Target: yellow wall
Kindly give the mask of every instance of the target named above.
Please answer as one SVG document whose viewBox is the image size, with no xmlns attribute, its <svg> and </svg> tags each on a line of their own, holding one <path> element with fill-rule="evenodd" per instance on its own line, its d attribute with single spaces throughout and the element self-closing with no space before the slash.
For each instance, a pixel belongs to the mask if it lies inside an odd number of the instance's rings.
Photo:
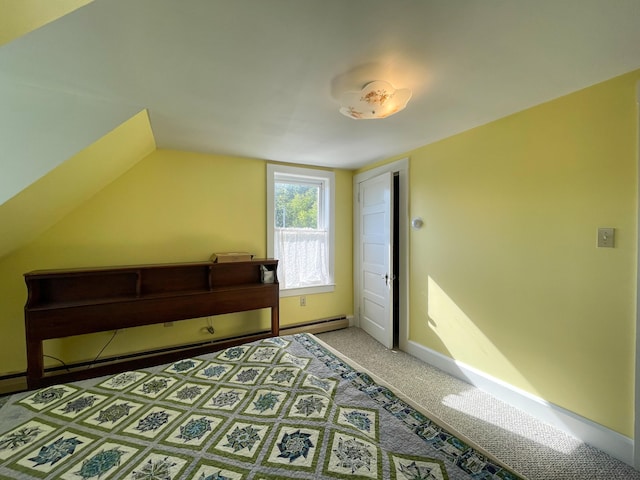
<svg viewBox="0 0 640 480">
<path fill-rule="evenodd" d="M 8 297 L 0 303 L 0 323 L 8 334 L 0 338 L 0 374 L 25 369 L 23 310 L 26 294 L 22 274 L 33 269 L 191 261 L 207 260 L 214 251 L 248 251 L 262 258 L 266 253 L 266 165 L 264 161 L 157 149 L 30 244 L 0 261 L 0 291 Z M 213 337 L 201 331 L 208 324 L 202 319 L 175 323 L 173 327 L 155 326 L 125 330 L 119 333 L 102 355 L 105 356 L 221 337 L 268 326 L 268 311 L 216 317 L 212 320 L 218 333 Z M 351 212 L 349 208 L 337 210 L 336 290 L 333 294 L 307 295 L 307 307 L 300 307 L 297 297 L 281 299 L 281 325 L 352 312 Z M 68 362 L 93 358 L 111 336 L 112 331 L 76 339 L 46 342 L 45 351 Z M 351 204 L 351 171 L 336 171 L 337 205 Z"/>
<path fill-rule="evenodd" d="M 640 77 L 637 71 L 407 153 L 410 157 L 410 216 L 422 216 L 426 226 L 410 232 L 410 339 L 619 432 L 633 437 L 637 164 L 637 133 L 636 84 Z M 596 249 L 597 227 L 616 227 L 616 248 Z"/>
<path fill-rule="evenodd" d="M 58 166 L 13 197 L 0 205 L 0 225 L 4 226 L 0 242 L 0 259 L 17 248 L 29 243 L 97 192 L 120 176 L 142 158 L 155 150 L 155 142 L 146 110 L 142 110 L 94 143 Z"/>
<path fill-rule="evenodd" d="M 0 45 L 7 43 L 58 18 L 67 14 L 74 10 L 91 2 L 91 0 L 0 0 Z"/>
</svg>

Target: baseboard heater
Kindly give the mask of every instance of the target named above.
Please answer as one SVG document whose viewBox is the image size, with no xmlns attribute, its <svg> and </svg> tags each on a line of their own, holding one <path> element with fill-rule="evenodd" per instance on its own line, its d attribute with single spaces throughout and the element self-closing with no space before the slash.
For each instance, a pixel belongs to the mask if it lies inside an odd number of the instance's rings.
<svg viewBox="0 0 640 480">
<path fill-rule="evenodd" d="M 288 325 L 280 328 L 280 335 L 288 335 L 305 332 L 314 334 L 321 333 L 347 328 L 349 325 L 349 319 L 344 315 L 320 319 Z M 97 364 L 114 362 L 125 359 L 148 356 L 160 353 L 185 350 L 196 347 L 208 345 L 215 346 L 216 343 L 231 339 L 227 338 L 214 341 L 200 342 L 192 344 L 164 348 L 151 351 L 140 352 L 101 359 L 91 362 L 82 362 L 71 364 L 66 367 L 59 366 L 46 368 L 46 372 L 53 372 L 68 369 L 89 368 Z M 26 390 L 26 373 L 20 372 L 0 377 L 0 395 Z"/>
<path fill-rule="evenodd" d="M 349 327 L 349 320 L 346 315 L 341 315 L 339 316 L 326 318 L 310 321 L 293 324 L 280 327 L 280 335 L 288 335 L 305 332 L 314 334 L 327 332 L 341 329 Z"/>
</svg>

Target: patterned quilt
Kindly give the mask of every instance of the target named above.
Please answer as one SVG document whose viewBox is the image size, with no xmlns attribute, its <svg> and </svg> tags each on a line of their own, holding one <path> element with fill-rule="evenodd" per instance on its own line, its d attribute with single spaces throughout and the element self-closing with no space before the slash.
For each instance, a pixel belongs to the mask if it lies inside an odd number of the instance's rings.
<svg viewBox="0 0 640 480">
<path fill-rule="evenodd" d="M 196 479 L 200 480 L 247 479 L 346 479 L 521 479 L 467 444 L 397 397 L 394 393 L 334 354 L 310 334 L 272 338 L 161 366 L 11 395 L 0 407 L 0 479 Z"/>
</svg>

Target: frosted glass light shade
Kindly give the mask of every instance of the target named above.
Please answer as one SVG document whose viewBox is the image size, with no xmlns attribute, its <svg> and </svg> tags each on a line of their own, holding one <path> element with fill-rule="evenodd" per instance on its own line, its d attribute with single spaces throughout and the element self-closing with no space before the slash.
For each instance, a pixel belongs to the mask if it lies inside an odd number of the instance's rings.
<svg viewBox="0 0 640 480">
<path fill-rule="evenodd" d="M 361 91 L 351 91 L 343 93 L 340 99 L 341 106 L 340 112 L 344 115 L 354 119 L 378 119 L 387 117 L 396 113 L 404 109 L 412 94 L 409 89 L 395 89 L 390 83 L 383 81 L 373 81 L 364 86 Z"/>
</svg>

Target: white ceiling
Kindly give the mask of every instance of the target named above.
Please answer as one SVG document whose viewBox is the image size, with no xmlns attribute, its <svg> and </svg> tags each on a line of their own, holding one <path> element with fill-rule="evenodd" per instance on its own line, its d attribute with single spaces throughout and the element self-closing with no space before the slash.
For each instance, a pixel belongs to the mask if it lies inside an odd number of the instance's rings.
<svg viewBox="0 0 640 480">
<path fill-rule="evenodd" d="M 94 103 L 101 102 L 129 113 L 136 108 L 147 108 L 158 147 L 345 168 L 353 168 L 407 151 L 640 67 L 640 0 L 170 0 L 96 0 L 86 6 L 0 48 L 0 79 L 6 84 L 26 86 Z M 354 90 L 378 78 L 414 92 L 405 111 L 383 120 L 353 120 L 340 114 L 336 99 L 343 90 Z"/>
</svg>

